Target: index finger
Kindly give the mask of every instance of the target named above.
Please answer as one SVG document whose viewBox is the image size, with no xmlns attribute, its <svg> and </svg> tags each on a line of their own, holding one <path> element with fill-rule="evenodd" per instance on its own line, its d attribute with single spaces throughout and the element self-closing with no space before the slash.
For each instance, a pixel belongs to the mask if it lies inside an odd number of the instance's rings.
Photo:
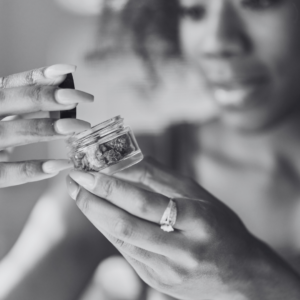
<svg viewBox="0 0 300 300">
<path fill-rule="evenodd" d="M 182 257 L 184 254 L 184 244 L 185 236 L 178 231 L 174 231 L 172 235 L 167 234 L 163 231 L 157 225 L 139 218 L 115 206 L 111 203 L 95 195 L 83 188 L 80 188 L 71 178 L 67 177 L 68 190 L 71 197 L 75 200 L 77 205 L 83 213 L 95 226 L 100 232 L 108 233 L 122 242 L 128 243 L 132 245 L 148 251 L 169 257 Z"/>
<path fill-rule="evenodd" d="M 65 78 L 67 74 L 72 73 L 76 70 L 76 66 L 72 65 L 64 64 L 57 64 L 52 66 L 35 69 L 28 71 L 7 76 L 3 77 L 0 77 L 0 89 L 9 88 L 13 88 L 26 86 L 41 85 L 57 85 L 61 83 Z"/>
<path fill-rule="evenodd" d="M 164 212 L 169 204 L 170 198 L 160 194 L 144 190 L 124 181 L 100 173 L 94 174 L 84 172 L 75 170 L 72 170 L 69 175 L 75 181 L 93 194 L 107 200 L 114 205 L 137 217 L 154 223 L 159 224 Z M 187 215 L 192 216 L 188 213 L 188 209 L 194 205 L 186 206 L 184 202 L 175 200 L 177 204 L 178 214 L 176 225 L 176 229 L 185 230 L 189 224 L 187 224 Z"/>
</svg>

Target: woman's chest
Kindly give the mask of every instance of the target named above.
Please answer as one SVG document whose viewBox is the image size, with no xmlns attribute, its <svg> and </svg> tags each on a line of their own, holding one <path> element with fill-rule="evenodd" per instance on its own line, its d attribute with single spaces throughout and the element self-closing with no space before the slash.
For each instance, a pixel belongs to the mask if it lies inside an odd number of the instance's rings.
<svg viewBox="0 0 300 300">
<path fill-rule="evenodd" d="M 278 170 L 277 172 L 270 174 L 257 170 L 237 167 L 223 164 L 205 156 L 202 156 L 194 162 L 196 176 L 199 182 L 208 190 L 225 203 L 240 216 L 246 226 L 254 235 L 263 240 L 280 252 L 288 250 L 290 252 L 300 253 L 300 182 L 297 175 L 285 170 Z"/>
</svg>

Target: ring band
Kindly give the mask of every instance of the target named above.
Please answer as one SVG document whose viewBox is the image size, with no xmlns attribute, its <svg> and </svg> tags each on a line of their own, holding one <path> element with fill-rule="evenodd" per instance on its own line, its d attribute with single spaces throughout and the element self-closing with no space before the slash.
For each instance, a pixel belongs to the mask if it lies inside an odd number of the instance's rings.
<svg viewBox="0 0 300 300">
<path fill-rule="evenodd" d="M 172 199 L 170 199 L 170 200 L 167 207 L 164 212 L 160 222 L 161 228 L 162 230 L 166 232 L 170 232 L 174 231 L 174 230 L 173 226 L 175 225 L 177 217 L 177 209 L 176 202 Z"/>
</svg>

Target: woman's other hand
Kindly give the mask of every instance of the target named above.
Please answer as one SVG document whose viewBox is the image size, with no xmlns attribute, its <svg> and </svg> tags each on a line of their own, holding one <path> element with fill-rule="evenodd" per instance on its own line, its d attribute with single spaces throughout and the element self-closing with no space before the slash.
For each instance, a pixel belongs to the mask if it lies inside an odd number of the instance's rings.
<svg viewBox="0 0 300 300">
<path fill-rule="evenodd" d="M 270 286 L 270 282 L 275 282 L 273 277 L 269 277 L 271 268 L 264 260 L 264 255 L 270 259 L 274 256 L 268 248 L 250 234 L 235 213 L 189 178 L 172 173 L 155 163 L 146 161 L 134 167 L 119 173 L 117 178 L 99 174 L 93 174 L 76 171 L 72 171 L 67 179 L 69 193 L 86 216 L 115 246 L 124 256 L 134 268 L 143 280 L 156 289 L 177 298 L 184 299 L 281 299 L 281 295 L 277 289 L 278 298 L 265 297 L 263 289 Z M 177 203 L 178 214 L 174 232 L 167 233 L 159 228 L 160 220 L 171 198 Z M 276 257 L 274 261 L 280 260 Z"/>
<path fill-rule="evenodd" d="M 44 179 L 52 177 L 56 175 L 62 170 L 70 167 L 73 165 L 67 160 L 32 161 L 16 162 L 7 162 L 10 148 L 22 145 L 59 139 L 64 139 L 75 132 L 79 132 L 90 128 L 90 124 L 84 121 L 72 119 L 61 119 L 33 117 L 34 115 L 44 111 L 46 116 L 50 116 L 50 112 L 69 110 L 75 108 L 78 103 L 87 103 L 93 101 L 93 96 L 83 92 L 70 89 L 61 89 L 57 86 L 62 83 L 68 73 L 73 73 L 77 67 L 70 65 L 60 64 L 29 71 L 0 78 L 0 176 L 0 187 L 6 187 Z M 22 118 L 30 113 L 32 119 Z"/>
</svg>

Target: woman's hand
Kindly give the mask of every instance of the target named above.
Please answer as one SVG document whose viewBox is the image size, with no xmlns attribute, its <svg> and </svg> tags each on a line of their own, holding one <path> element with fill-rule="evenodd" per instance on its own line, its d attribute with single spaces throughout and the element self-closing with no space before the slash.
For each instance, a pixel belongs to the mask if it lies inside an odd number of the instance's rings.
<svg viewBox="0 0 300 300">
<path fill-rule="evenodd" d="M 277 290 L 275 296 L 273 292 L 265 294 L 263 288 L 268 287 L 271 282 L 276 283 L 272 279 L 269 265 L 265 262 L 261 253 L 265 252 L 268 259 L 274 255 L 269 249 L 250 234 L 237 216 L 227 207 L 193 181 L 183 176 L 174 174 L 155 164 L 146 161 L 132 168 L 117 174 L 118 178 L 111 177 L 101 174 L 94 174 L 77 171 L 71 171 L 67 181 L 69 193 L 86 216 L 116 247 L 124 256 L 134 268 L 143 280 L 156 289 L 177 298 L 184 299 L 279 299 L 284 294 Z M 177 203 L 178 214 L 174 232 L 168 233 L 161 230 L 159 226 L 160 220 L 171 198 Z M 294 273 L 289 270 L 298 286 L 300 282 Z M 291 297 L 295 294 L 290 294 L 290 299 L 298 299 Z M 277 256 L 273 261 L 278 261 Z M 295 292 L 289 287 L 289 291 Z"/>
<path fill-rule="evenodd" d="M 0 78 L 0 178 L 0 187 L 6 187 L 49 178 L 57 175 L 59 171 L 71 167 L 71 163 L 67 160 L 34 161 L 16 162 L 7 162 L 9 149 L 16 146 L 40 142 L 66 138 L 73 133 L 85 130 L 90 128 L 90 124 L 83 121 L 72 119 L 60 119 L 48 118 L 51 112 L 74 109 L 78 103 L 85 103 L 93 101 L 93 96 L 83 92 L 70 89 L 59 89 L 58 85 L 63 82 L 67 74 L 75 71 L 75 66 L 62 64 L 29 71 L 22 73 Z M 37 117 L 34 115 L 44 111 L 45 118 Z M 28 114 L 33 119 L 28 119 Z"/>
</svg>

